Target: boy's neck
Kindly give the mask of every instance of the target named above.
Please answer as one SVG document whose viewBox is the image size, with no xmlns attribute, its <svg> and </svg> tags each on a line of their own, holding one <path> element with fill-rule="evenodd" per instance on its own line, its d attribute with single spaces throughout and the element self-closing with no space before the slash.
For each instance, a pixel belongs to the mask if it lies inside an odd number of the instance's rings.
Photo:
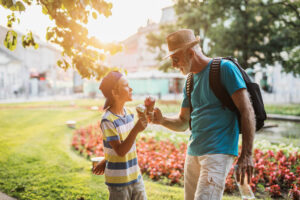
<svg viewBox="0 0 300 200">
<path fill-rule="evenodd" d="M 109 110 L 115 114 L 123 116 L 124 115 L 125 115 L 124 111 L 124 107 L 125 103 L 113 103 L 115 104 L 111 106 Z"/>
</svg>

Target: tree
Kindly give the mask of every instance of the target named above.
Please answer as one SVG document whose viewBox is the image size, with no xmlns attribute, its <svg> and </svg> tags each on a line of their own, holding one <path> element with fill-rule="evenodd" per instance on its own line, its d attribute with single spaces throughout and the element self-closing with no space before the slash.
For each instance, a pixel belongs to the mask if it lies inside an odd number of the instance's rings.
<svg viewBox="0 0 300 200">
<path fill-rule="evenodd" d="M 224 0 L 220 1 L 216 0 L 176 0 L 174 8 L 178 16 L 177 27 L 194 29 L 195 34 L 200 34 L 202 41 L 201 46 L 204 40 L 208 41 L 208 50 L 207 54 L 212 57 L 217 56 L 236 56 L 244 68 L 252 67 L 259 62 L 263 68 L 267 65 L 273 65 L 277 62 L 283 66 L 284 71 L 296 74 L 300 74 L 300 15 L 299 10 L 300 4 L 300 0 Z"/>
<path fill-rule="evenodd" d="M 106 44 L 101 42 L 94 37 L 88 37 L 88 31 L 85 26 L 88 22 L 88 18 L 91 14 L 96 19 L 100 14 L 108 18 L 111 14 L 112 4 L 107 2 L 104 0 L 24 0 L 20 1 L 12 0 L 0 0 L 0 5 L 5 8 L 10 10 L 13 13 L 7 16 L 8 20 L 7 27 L 12 28 L 14 23 L 21 21 L 13 14 L 18 11 L 21 12 L 26 12 L 26 7 L 36 4 L 42 6 L 42 13 L 46 15 L 55 22 L 56 27 L 47 27 L 46 40 L 62 47 L 62 59 L 57 62 L 58 66 L 64 69 L 67 69 L 71 67 L 76 68 L 83 78 L 88 78 L 95 77 L 99 80 L 103 76 L 112 69 L 102 63 L 107 53 L 113 54 L 123 49 L 122 46 L 114 43 Z M 17 43 L 17 33 L 12 29 L 7 32 L 4 43 L 7 48 L 11 50 L 15 50 Z M 24 48 L 32 46 L 38 49 L 38 47 L 31 32 L 22 36 L 22 44 Z"/>
<path fill-rule="evenodd" d="M 167 53 L 165 43 L 165 39 L 168 33 L 170 33 L 176 30 L 177 28 L 175 24 L 165 24 L 160 26 L 160 32 L 159 34 L 153 33 L 151 33 L 146 36 L 147 38 L 147 44 L 149 47 L 149 51 L 156 52 L 158 49 L 158 55 L 156 59 L 160 61 L 162 61 L 165 54 L 166 55 Z M 162 62 L 162 64 L 159 68 L 160 70 L 165 71 L 165 72 L 170 70 L 171 63 L 170 60 L 163 60 L 166 62 Z"/>
</svg>

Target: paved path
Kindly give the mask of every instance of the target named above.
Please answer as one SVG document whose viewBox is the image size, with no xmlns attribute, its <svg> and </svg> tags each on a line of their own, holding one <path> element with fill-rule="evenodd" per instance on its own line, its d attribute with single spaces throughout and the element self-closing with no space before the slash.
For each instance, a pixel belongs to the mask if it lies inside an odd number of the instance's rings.
<svg viewBox="0 0 300 200">
<path fill-rule="evenodd" d="M 285 115 L 273 114 L 267 114 L 267 118 L 269 119 L 276 120 L 280 120 L 289 121 L 300 122 L 300 117 L 298 116 Z"/>
<path fill-rule="evenodd" d="M 16 200 L 16 199 L 9 196 L 1 192 L 0 193 L 0 200 Z"/>
</svg>

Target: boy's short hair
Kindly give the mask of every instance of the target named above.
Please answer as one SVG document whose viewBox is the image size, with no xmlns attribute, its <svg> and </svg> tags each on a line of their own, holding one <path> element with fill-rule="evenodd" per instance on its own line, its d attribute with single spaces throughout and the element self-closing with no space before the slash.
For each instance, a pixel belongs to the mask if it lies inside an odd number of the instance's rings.
<svg viewBox="0 0 300 200">
<path fill-rule="evenodd" d="M 112 91 L 115 87 L 119 79 L 123 76 L 122 73 L 121 73 L 117 71 L 111 71 L 113 72 L 109 72 L 103 79 L 100 84 L 99 88 L 103 94 L 106 99 L 105 103 L 103 108 L 106 109 L 110 106 L 111 106 L 112 101 L 111 96 L 112 98 Z"/>
</svg>

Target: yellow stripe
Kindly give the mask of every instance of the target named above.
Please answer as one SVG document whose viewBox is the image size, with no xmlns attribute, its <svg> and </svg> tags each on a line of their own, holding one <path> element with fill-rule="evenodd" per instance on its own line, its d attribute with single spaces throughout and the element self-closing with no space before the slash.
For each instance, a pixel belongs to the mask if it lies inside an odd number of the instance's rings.
<svg viewBox="0 0 300 200">
<path fill-rule="evenodd" d="M 117 129 L 105 129 L 103 133 L 106 137 L 114 136 L 118 136 L 119 135 L 117 131 L 115 130 Z"/>
<path fill-rule="evenodd" d="M 134 151 L 132 152 L 127 154 L 123 157 L 122 157 L 115 155 L 110 155 L 106 153 L 105 154 L 105 158 L 107 158 L 107 161 L 112 162 L 126 162 L 135 158 L 137 158 L 136 151 Z"/>
<path fill-rule="evenodd" d="M 136 172 L 131 174 L 127 176 L 114 177 L 106 176 L 105 177 L 106 182 L 109 183 L 126 183 L 131 181 L 137 179 L 140 173 L 139 171 Z"/>
<path fill-rule="evenodd" d="M 109 121 L 113 121 L 112 122 L 118 119 L 119 117 L 116 116 L 111 113 L 105 118 L 109 120 Z"/>
<path fill-rule="evenodd" d="M 121 134 L 120 135 L 120 140 L 124 141 L 127 137 L 129 135 L 130 131 L 127 131 Z"/>
<path fill-rule="evenodd" d="M 131 114 L 133 114 L 133 112 L 131 108 L 124 108 L 126 109 L 126 113 L 130 115 Z"/>
</svg>

